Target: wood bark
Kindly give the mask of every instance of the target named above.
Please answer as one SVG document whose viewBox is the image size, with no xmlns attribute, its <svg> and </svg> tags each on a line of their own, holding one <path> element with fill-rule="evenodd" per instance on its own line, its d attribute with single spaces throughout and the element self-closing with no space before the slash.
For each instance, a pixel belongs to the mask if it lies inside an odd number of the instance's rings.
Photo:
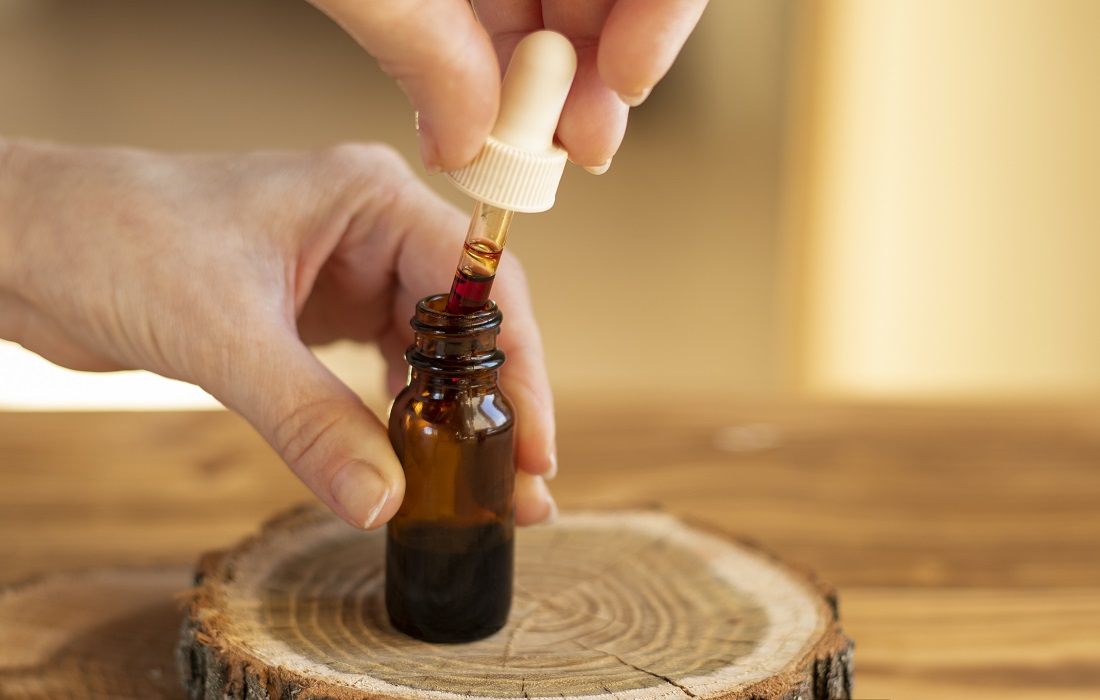
<svg viewBox="0 0 1100 700">
<path fill-rule="evenodd" d="M 180 671 L 189 698 L 254 700 L 400 698 L 693 698 L 817 700 L 851 697 L 853 644 L 840 631 L 835 594 L 810 576 L 749 545 L 654 510 L 564 514 L 554 526 L 523 529 L 517 537 L 517 580 L 512 613 L 506 628 L 483 641 L 458 645 L 434 645 L 408 638 L 389 627 L 383 597 L 384 534 L 359 532 L 318 507 L 294 511 L 268 524 L 259 535 L 230 550 L 204 556 L 185 613 L 178 651 Z"/>
</svg>

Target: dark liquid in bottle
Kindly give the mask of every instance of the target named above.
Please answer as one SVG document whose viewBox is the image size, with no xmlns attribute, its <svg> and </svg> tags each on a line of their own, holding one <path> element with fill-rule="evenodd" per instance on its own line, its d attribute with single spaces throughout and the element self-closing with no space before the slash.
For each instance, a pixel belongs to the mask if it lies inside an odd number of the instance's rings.
<svg viewBox="0 0 1100 700">
<path fill-rule="evenodd" d="M 429 523 L 402 528 L 402 538 L 387 537 L 386 604 L 391 623 L 401 632 L 429 642 L 457 643 L 481 639 L 497 631 L 506 624 L 512 595 L 514 544 L 510 535 L 499 522 L 461 528 Z"/>
</svg>

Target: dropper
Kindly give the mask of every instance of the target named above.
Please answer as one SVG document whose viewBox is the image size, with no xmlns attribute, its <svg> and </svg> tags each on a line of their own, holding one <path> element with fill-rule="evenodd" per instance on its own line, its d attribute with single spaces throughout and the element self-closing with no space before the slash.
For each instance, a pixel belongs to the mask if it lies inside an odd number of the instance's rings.
<svg viewBox="0 0 1100 700">
<path fill-rule="evenodd" d="M 551 31 L 540 31 L 528 35 L 517 45 L 502 84 L 500 109 L 494 129 L 477 156 L 469 165 L 446 174 L 454 185 L 477 201 L 457 268 L 446 310 L 451 313 L 470 313 L 483 307 L 487 302 L 514 212 L 533 213 L 547 210 L 554 204 L 557 187 L 569 156 L 554 140 L 555 130 L 576 70 L 576 54 L 568 38 Z"/>
</svg>

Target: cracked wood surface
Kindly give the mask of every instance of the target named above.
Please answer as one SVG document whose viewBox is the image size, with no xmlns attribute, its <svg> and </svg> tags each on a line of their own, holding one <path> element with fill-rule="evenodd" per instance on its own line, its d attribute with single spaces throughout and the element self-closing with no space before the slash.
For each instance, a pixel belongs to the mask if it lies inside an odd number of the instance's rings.
<svg viewBox="0 0 1100 700">
<path fill-rule="evenodd" d="M 561 473 L 552 488 L 565 510 L 659 503 L 668 512 L 755 538 L 789 560 L 808 565 L 839 590 L 845 631 L 857 642 L 856 698 L 977 698 L 1073 700 L 1100 697 L 1100 515 L 1100 405 L 980 407 L 743 406 L 694 401 L 649 402 L 644 411 L 560 399 L 558 412 Z M 21 584 L 0 598 L 0 657 L 0 698 L 182 698 L 171 657 L 180 617 L 170 591 L 183 588 L 200 552 L 231 545 L 254 531 L 258 523 L 310 496 L 238 416 L 214 413 L 0 414 L 0 584 L 89 568 L 126 567 L 156 601 L 143 610 L 132 583 L 106 578 L 62 591 Z M 49 683 L 52 693 L 30 692 L 31 683 Z M 175 571 L 173 583 L 157 571 Z"/>
<path fill-rule="evenodd" d="M 395 632 L 387 620 L 383 598 L 384 533 L 362 533 L 318 507 L 302 507 L 282 516 L 236 548 L 204 557 L 186 613 L 179 660 L 192 699 L 223 697 L 252 700 L 273 695 L 272 687 L 306 698 L 575 698 L 801 698 L 808 700 L 850 697 L 851 645 L 837 627 L 834 592 L 754 548 L 653 510 L 566 513 L 552 526 L 522 529 L 517 537 L 515 598 L 507 626 L 486 640 L 460 645 L 427 644 Z"/>
</svg>

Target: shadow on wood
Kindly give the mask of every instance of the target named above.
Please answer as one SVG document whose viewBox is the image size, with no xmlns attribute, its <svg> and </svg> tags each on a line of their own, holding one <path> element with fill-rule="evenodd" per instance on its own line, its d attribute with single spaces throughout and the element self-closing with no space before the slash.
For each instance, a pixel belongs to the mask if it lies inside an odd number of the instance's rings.
<svg viewBox="0 0 1100 700">
<path fill-rule="evenodd" d="M 114 700 L 118 698 L 141 698 L 145 700 L 180 700 L 184 695 L 175 666 L 173 653 L 181 616 L 178 592 L 189 585 L 192 573 L 184 568 L 168 569 L 116 569 L 57 575 L 0 592 L 0 697 L 10 700 L 65 698 L 69 700 Z"/>
</svg>

